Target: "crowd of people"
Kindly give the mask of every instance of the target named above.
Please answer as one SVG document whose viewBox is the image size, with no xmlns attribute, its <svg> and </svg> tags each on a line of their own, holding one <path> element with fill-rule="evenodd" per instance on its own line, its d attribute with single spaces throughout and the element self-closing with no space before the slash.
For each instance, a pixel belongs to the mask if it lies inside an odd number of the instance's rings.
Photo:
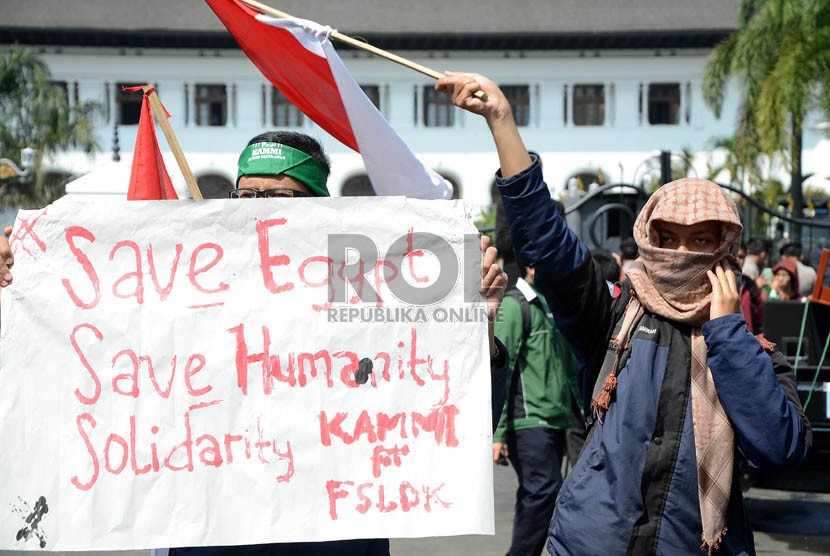
<svg viewBox="0 0 830 556">
<path fill-rule="evenodd" d="M 503 249 L 510 278 L 496 262 L 497 251 L 484 240 L 481 291 L 489 303 L 494 462 L 512 464 L 519 482 L 510 555 L 538 556 L 545 546 L 551 554 L 750 554 L 755 552 L 736 470 L 739 459 L 756 469 L 771 470 L 794 467 L 804 459 L 811 442 L 810 425 L 803 413 L 788 361 L 772 344 L 756 337 L 762 330 L 762 306 L 767 299 L 797 299 L 810 289 L 810 273 L 796 244 L 785 245 L 776 264 L 770 268 L 770 243 L 759 237 L 741 245 L 742 226 L 735 203 L 719 186 L 702 179 L 682 179 L 662 186 L 646 203 L 620 253 L 588 249 L 568 227 L 561 209 L 542 179 L 541 160 L 525 148 L 504 94 L 492 81 L 477 74 L 446 73 L 435 88 L 452 96 L 454 104 L 486 119 L 501 163 L 496 173 L 502 224 L 496 243 Z M 241 153 L 234 198 L 327 196 L 328 160 L 317 142 L 302 134 L 273 132 L 254 137 Z M 389 555 L 388 539 L 247 546 L 175 548 L 173 555 L 198 554 Z M 0 239 L 0 287 L 12 282 L 13 259 L 7 240 Z M 253 149 L 264 152 L 283 152 L 280 157 L 249 156 Z M 562 468 L 572 467 L 563 479 Z"/>
<path fill-rule="evenodd" d="M 816 270 L 806 263 L 801 244 L 796 242 L 786 243 L 779 248 L 777 262 L 772 262 L 773 241 L 764 237 L 753 237 L 746 243 L 742 243 L 738 253 L 738 260 L 741 267 L 741 275 L 740 290 L 742 311 L 750 332 L 763 335 L 764 306 L 769 300 L 788 301 L 803 301 L 810 295 L 814 288 L 817 279 Z"/>
</svg>

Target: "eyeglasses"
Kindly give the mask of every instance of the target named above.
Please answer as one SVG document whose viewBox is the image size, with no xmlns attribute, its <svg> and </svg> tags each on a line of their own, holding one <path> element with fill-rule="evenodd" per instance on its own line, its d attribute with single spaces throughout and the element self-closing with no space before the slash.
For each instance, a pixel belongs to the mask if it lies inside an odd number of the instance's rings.
<svg viewBox="0 0 830 556">
<path fill-rule="evenodd" d="M 312 197 L 311 193 L 294 189 L 281 187 L 260 190 L 255 188 L 235 188 L 229 192 L 229 198 L 282 198 L 305 197 Z"/>
</svg>

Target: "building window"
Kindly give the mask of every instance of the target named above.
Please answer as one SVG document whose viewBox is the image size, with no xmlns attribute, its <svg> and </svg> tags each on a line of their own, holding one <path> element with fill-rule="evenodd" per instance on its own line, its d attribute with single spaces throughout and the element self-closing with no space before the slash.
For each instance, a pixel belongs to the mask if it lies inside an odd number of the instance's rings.
<svg viewBox="0 0 830 556">
<path fill-rule="evenodd" d="M 106 122 L 111 122 L 112 101 L 110 95 L 110 83 L 105 81 L 104 86 L 105 112 L 105 116 Z"/>
<path fill-rule="evenodd" d="M 437 92 L 432 85 L 423 87 L 423 122 L 426 127 L 451 127 L 454 125 L 455 107 L 452 103 L 452 99 L 450 95 Z"/>
<path fill-rule="evenodd" d="M 450 184 L 452 188 L 452 199 L 461 199 L 461 189 L 458 183 L 456 178 L 441 172 L 436 172 L 440 175 L 447 180 Z"/>
<path fill-rule="evenodd" d="M 569 109 L 568 111 L 569 105 L 568 101 L 569 95 L 568 86 L 567 84 L 563 86 L 563 113 L 564 125 L 568 126 L 568 115 Z"/>
<path fill-rule="evenodd" d="M 231 84 L 231 103 L 232 123 L 233 127 L 237 125 L 237 88 L 236 84 Z"/>
<path fill-rule="evenodd" d="M 371 85 L 361 84 L 360 87 L 375 107 L 380 111 L 380 89 L 378 85 Z"/>
<path fill-rule="evenodd" d="M 650 125 L 675 125 L 679 123 L 680 96 L 679 83 L 655 83 L 648 86 L 648 120 Z"/>
<path fill-rule="evenodd" d="M 226 177 L 216 174 L 208 174 L 198 178 L 197 183 L 202 194 L 205 199 L 222 199 L 227 198 L 230 191 L 234 186 Z"/>
<path fill-rule="evenodd" d="M 530 101 L 529 86 L 525 85 L 502 85 L 500 87 L 505 95 L 511 106 L 515 122 L 519 126 L 528 126 L 530 119 Z"/>
<path fill-rule="evenodd" d="M 50 81 L 49 84 L 60 92 L 67 104 L 69 104 L 70 99 L 69 98 L 69 94 L 68 83 L 65 81 Z"/>
<path fill-rule="evenodd" d="M 568 192 L 574 193 L 578 191 L 587 191 L 596 186 L 601 186 L 605 184 L 605 177 L 601 169 L 593 170 L 586 169 L 574 173 L 565 181 L 565 187 Z"/>
<path fill-rule="evenodd" d="M 573 87 L 573 124 L 577 126 L 602 125 L 604 123 L 605 111 L 605 102 L 604 85 L 600 84 L 580 84 Z"/>
<path fill-rule="evenodd" d="M 264 83 L 261 87 L 261 115 L 260 122 L 262 127 L 265 127 L 266 122 L 267 106 L 267 93 L 268 89 Z"/>
<path fill-rule="evenodd" d="M 196 119 L 196 126 L 225 126 L 227 122 L 227 108 L 228 102 L 227 89 L 225 85 L 215 84 L 195 84 L 195 91 Z"/>
<path fill-rule="evenodd" d="M 376 193 L 367 174 L 361 174 L 349 178 L 343 185 L 341 191 L 341 196 L 376 196 Z"/>
<path fill-rule="evenodd" d="M 691 107 L 692 103 L 691 101 L 692 97 L 691 93 L 692 89 L 691 82 L 687 82 L 685 90 L 685 123 L 690 125 L 691 115 Z"/>
<path fill-rule="evenodd" d="M 643 106 L 644 88 L 641 82 L 638 87 L 638 125 L 643 126 Z"/>
<path fill-rule="evenodd" d="M 67 183 L 72 180 L 74 176 L 69 173 L 58 170 L 56 171 L 50 171 L 46 172 L 43 179 L 44 181 L 44 186 L 46 191 L 63 191 Z"/>
<path fill-rule="evenodd" d="M 190 88 L 189 84 L 185 83 L 183 88 L 184 98 L 184 124 L 189 126 L 190 122 Z"/>
<path fill-rule="evenodd" d="M 279 127 L 298 127 L 302 126 L 304 119 L 303 113 L 294 105 L 276 88 L 272 88 L 271 102 L 272 110 L 272 125 Z"/>
<path fill-rule="evenodd" d="M 116 83 L 117 124 L 122 125 L 137 125 L 140 118 L 141 108 L 143 97 L 142 91 L 126 92 L 122 88 L 134 86 L 133 84 L 123 83 Z"/>
</svg>

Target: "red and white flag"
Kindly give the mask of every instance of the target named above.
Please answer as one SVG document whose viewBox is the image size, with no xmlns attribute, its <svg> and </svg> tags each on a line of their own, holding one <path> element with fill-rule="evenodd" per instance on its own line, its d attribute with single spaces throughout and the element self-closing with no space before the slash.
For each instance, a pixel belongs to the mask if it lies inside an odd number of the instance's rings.
<svg viewBox="0 0 830 556">
<path fill-rule="evenodd" d="M 322 128 L 347 146 L 360 153 L 375 191 L 379 195 L 402 195 L 413 198 L 434 199 L 451 198 L 453 188 L 443 177 L 423 165 L 391 127 L 354 80 L 335 51 L 328 37 L 331 30 L 312 21 L 290 18 L 275 18 L 262 15 L 237 0 L 206 0 L 249 58 L 269 81 L 291 102 Z"/>
<path fill-rule="evenodd" d="M 127 200 L 174 200 L 178 198 L 164 163 L 160 150 L 155 128 L 155 122 L 147 96 L 154 90 L 150 89 L 144 93 L 140 115 L 129 184 L 127 195 Z M 133 92 L 143 89 L 140 87 L 124 87 L 125 91 Z"/>
</svg>

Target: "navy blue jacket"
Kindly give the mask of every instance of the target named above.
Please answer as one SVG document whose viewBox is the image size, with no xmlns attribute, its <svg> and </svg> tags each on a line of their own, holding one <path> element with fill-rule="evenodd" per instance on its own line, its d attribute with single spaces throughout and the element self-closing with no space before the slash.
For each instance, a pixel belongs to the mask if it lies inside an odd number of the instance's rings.
<svg viewBox="0 0 830 556">
<path fill-rule="evenodd" d="M 634 333 L 629 361 L 619 374 L 615 398 L 602 422 L 594 426 L 578 461 L 560 490 L 550 528 L 548 550 L 553 554 L 699 555 L 702 534 L 690 393 L 691 329 L 647 311 Z M 555 210 L 537 159 L 527 170 L 509 179 L 497 178 L 513 240 L 520 258 L 536 270 L 534 285 L 547 297 L 559 328 L 571 344 L 581 364 L 583 392 L 590 396 L 615 324 L 621 316 L 631 293 L 625 283 L 622 294 L 614 300 L 587 250 Z M 811 439 L 809 424 L 802 411 L 788 363 L 781 353 L 766 354 L 756 339 L 748 333 L 742 315 L 734 314 L 711 320 L 701 328 L 708 349 L 707 358 L 719 396 L 735 432 L 738 452 L 752 468 L 771 470 L 795 466 L 804 459 Z M 735 471 L 726 520 L 728 531 L 717 554 L 754 554 L 754 544 Z"/>
</svg>

